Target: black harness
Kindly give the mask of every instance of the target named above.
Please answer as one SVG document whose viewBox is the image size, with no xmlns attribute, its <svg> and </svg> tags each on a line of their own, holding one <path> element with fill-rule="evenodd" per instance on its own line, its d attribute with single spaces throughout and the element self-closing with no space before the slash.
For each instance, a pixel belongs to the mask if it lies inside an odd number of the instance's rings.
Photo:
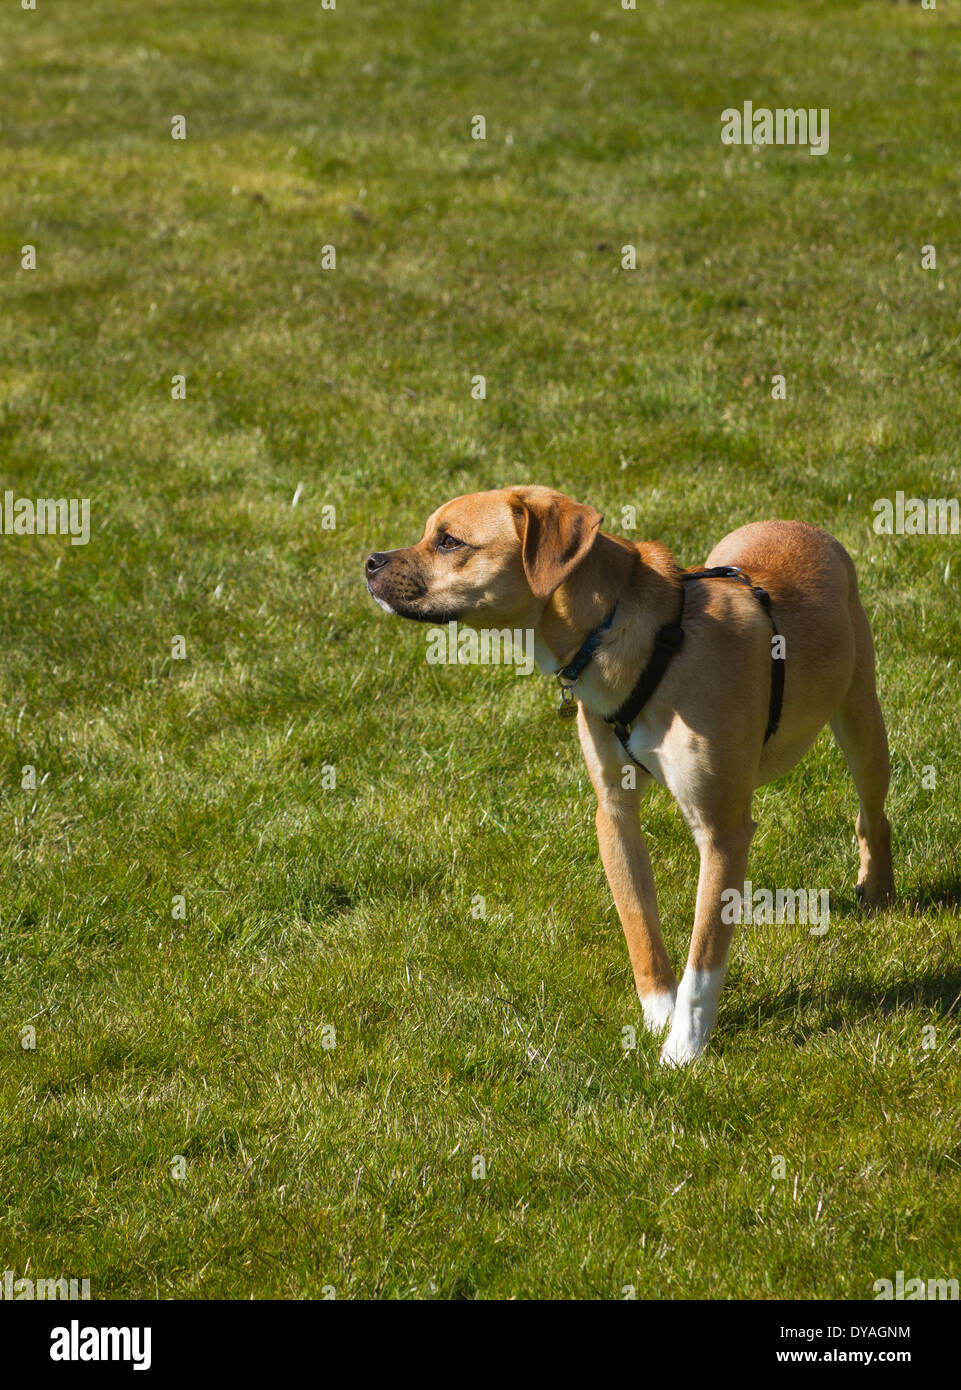
<svg viewBox="0 0 961 1390">
<path fill-rule="evenodd" d="M 720 578 L 734 579 L 748 586 L 768 616 L 774 637 L 779 635 L 772 612 L 770 595 L 737 566 L 719 566 L 681 574 L 680 604 L 673 621 L 663 624 L 657 631 L 650 656 L 629 696 L 615 712 L 605 718 L 632 761 L 645 770 L 650 770 L 629 752 L 628 745 L 632 724 L 654 693 L 672 658 L 682 648 L 684 637 L 682 623 L 685 604 L 684 583 L 694 580 Z M 570 686 L 577 680 L 592 658 L 605 631 L 610 628 L 616 609 L 616 603 L 602 623 L 592 630 L 572 660 L 557 672 L 561 690 L 561 701 L 557 711 L 563 718 L 576 714 L 576 704 Z M 775 655 L 772 647 L 769 713 L 763 742 L 770 740 L 779 725 L 783 701 L 784 679 L 784 657 Z"/>
</svg>

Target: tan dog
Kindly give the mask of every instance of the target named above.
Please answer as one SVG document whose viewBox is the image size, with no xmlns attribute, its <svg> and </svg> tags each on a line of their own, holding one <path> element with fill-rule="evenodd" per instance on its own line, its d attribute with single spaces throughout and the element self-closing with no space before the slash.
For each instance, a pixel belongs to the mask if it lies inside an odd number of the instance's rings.
<svg viewBox="0 0 961 1390">
<path fill-rule="evenodd" d="M 894 895 L 889 827 L 883 808 L 890 776 L 887 737 L 875 687 L 873 643 L 851 559 L 838 541 L 820 529 L 793 520 L 748 524 L 724 538 L 707 559 L 710 566 L 738 566 L 770 595 L 770 617 L 749 587 L 728 577 L 686 580 L 669 552 L 659 543 L 632 543 L 600 531 L 601 513 L 549 488 L 517 487 L 461 496 L 435 510 L 418 545 L 367 557 L 368 590 L 387 611 L 437 624 L 453 619 L 473 627 L 533 629 L 537 666 L 557 673 L 596 640 L 596 648 L 573 686 L 582 749 L 598 802 L 596 822 L 601 855 L 627 940 L 639 998 L 649 1027 L 668 1031 L 660 1059 L 676 1066 L 701 1053 L 715 1022 L 734 929 L 721 894 L 744 885 L 749 844 L 756 825 L 750 816 L 753 790 L 793 768 L 828 720 L 846 757 L 859 796 L 860 896 L 869 906 L 881 905 Z M 694 926 L 686 969 L 679 986 L 661 937 L 650 859 L 639 821 L 640 800 L 653 778 L 670 788 L 700 849 L 700 867 Z M 660 630 L 674 620 L 683 601 L 683 641 L 621 742 L 608 721 L 636 689 Z M 766 740 L 773 676 L 772 617 L 783 643 L 783 705 L 776 731 Z M 624 772 L 635 765 L 636 786 Z"/>
</svg>

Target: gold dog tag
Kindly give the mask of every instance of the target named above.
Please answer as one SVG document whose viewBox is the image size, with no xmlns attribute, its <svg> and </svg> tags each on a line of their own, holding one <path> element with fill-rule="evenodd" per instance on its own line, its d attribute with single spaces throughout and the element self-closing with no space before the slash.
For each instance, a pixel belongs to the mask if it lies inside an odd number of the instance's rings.
<svg viewBox="0 0 961 1390">
<path fill-rule="evenodd" d="M 577 703 L 572 694 L 570 687 L 561 685 L 561 699 L 557 709 L 558 716 L 563 719 L 568 719 L 576 717 L 577 713 Z"/>
</svg>

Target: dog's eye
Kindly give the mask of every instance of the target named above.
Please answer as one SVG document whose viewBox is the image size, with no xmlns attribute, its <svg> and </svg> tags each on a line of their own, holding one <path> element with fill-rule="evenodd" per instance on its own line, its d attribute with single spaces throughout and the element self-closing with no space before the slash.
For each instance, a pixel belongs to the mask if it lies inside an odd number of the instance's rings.
<svg viewBox="0 0 961 1390">
<path fill-rule="evenodd" d="M 436 550 L 449 551 L 462 547 L 464 543 L 449 533 L 445 533 L 436 541 Z"/>
</svg>

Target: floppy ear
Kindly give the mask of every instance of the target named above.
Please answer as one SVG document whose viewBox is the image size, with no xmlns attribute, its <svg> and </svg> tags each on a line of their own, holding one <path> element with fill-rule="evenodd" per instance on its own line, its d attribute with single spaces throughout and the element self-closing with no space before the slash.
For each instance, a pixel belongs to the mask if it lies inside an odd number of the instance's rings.
<svg viewBox="0 0 961 1390">
<path fill-rule="evenodd" d="M 603 515 L 592 506 L 579 504 L 564 494 L 538 490 L 514 492 L 509 499 L 521 544 L 524 572 L 533 595 L 539 599 L 547 599 L 585 557 L 593 543 Z"/>
</svg>

